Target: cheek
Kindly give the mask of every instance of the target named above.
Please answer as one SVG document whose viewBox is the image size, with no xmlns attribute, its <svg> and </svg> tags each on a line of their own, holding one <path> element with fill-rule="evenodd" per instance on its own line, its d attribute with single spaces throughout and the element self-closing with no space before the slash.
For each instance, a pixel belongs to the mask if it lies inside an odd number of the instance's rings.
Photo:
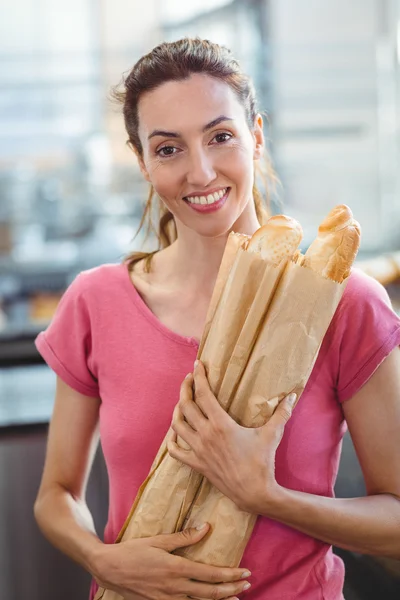
<svg viewBox="0 0 400 600">
<path fill-rule="evenodd" d="M 180 180 L 178 171 L 173 164 L 158 164 L 148 170 L 151 183 L 159 196 L 163 198 L 174 197 L 178 193 L 179 183 Z"/>
<path fill-rule="evenodd" d="M 239 145 L 239 144 L 224 151 L 223 165 L 221 161 L 221 173 L 225 174 L 235 185 L 241 195 L 248 196 L 252 189 L 254 176 L 254 168 L 253 155 L 250 149 L 243 144 Z"/>
<path fill-rule="evenodd" d="M 240 172 L 241 176 L 249 169 L 249 166 L 253 164 L 253 157 L 252 148 L 241 142 L 227 146 L 221 153 L 221 159 L 224 160 L 225 165 L 233 172 Z"/>
</svg>

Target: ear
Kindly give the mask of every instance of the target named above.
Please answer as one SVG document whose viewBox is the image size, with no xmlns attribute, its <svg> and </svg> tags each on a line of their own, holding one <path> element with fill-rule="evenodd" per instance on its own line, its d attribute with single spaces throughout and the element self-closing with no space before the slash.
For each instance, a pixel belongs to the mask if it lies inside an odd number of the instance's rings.
<svg viewBox="0 0 400 600">
<path fill-rule="evenodd" d="M 254 153 L 253 157 L 255 161 L 261 158 L 263 154 L 265 145 L 263 131 L 263 120 L 261 115 L 257 113 L 255 120 L 253 133 L 254 143 Z"/>
<path fill-rule="evenodd" d="M 146 181 L 150 182 L 150 177 L 144 162 L 143 157 L 133 145 L 129 142 L 128 143 L 129 148 L 133 151 L 134 155 L 135 154 L 138 161 L 139 167 L 142 174 L 146 180 Z"/>
</svg>

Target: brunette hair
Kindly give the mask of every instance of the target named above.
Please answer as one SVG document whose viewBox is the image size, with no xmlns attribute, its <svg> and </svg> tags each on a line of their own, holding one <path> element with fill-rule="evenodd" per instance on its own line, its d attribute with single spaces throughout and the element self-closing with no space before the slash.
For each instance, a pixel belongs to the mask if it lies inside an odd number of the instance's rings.
<svg viewBox="0 0 400 600">
<path fill-rule="evenodd" d="M 253 129 L 257 113 L 255 91 L 251 79 L 243 73 L 238 63 L 227 48 L 207 40 L 185 38 L 177 41 L 162 43 L 141 58 L 118 86 L 112 90 L 112 97 L 123 105 L 123 113 L 128 139 L 127 143 L 138 156 L 142 158 L 143 150 L 139 135 L 138 102 L 141 94 L 150 91 L 167 82 L 184 80 L 196 73 L 205 74 L 223 81 L 232 88 L 244 108 L 249 129 Z M 135 251 L 124 258 L 131 268 L 137 262 L 145 258 L 145 270 L 149 272 L 153 255 L 161 249 L 170 245 L 178 237 L 173 216 L 158 197 L 157 205 L 153 207 L 154 191 L 152 185 L 149 194 L 136 236 L 146 224 L 146 238 L 152 231 L 158 239 L 158 249 L 149 253 Z M 276 179 L 268 157 L 266 161 L 267 166 L 266 173 L 255 163 L 256 174 L 261 177 L 265 191 L 268 208 L 264 205 L 263 198 L 255 183 L 253 187 L 253 195 L 257 217 L 262 225 L 269 216 L 269 184 Z M 158 227 L 153 223 L 154 216 L 158 221 Z"/>
</svg>

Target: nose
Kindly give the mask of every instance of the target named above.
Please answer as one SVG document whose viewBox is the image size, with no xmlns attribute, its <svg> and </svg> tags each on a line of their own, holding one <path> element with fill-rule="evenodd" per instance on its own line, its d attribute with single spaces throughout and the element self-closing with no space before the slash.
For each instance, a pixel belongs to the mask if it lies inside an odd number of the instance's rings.
<svg viewBox="0 0 400 600">
<path fill-rule="evenodd" d="M 205 188 L 213 181 L 214 181 L 217 175 L 211 158 L 204 149 L 193 151 L 191 151 L 188 158 L 187 175 L 187 181 L 192 187 Z"/>
</svg>

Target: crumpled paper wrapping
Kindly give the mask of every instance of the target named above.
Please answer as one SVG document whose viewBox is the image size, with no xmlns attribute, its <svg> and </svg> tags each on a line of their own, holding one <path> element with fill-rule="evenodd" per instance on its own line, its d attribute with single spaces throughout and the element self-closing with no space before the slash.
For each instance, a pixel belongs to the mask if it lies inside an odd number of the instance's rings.
<svg viewBox="0 0 400 600">
<path fill-rule="evenodd" d="M 267 422 L 282 399 L 291 392 L 295 392 L 299 398 L 304 389 L 318 354 L 321 343 L 347 283 L 339 284 L 321 277 L 310 270 L 289 261 L 285 269 L 259 332 L 245 369 L 236 388 L 230 373 L 237 373 L 237 365 L 233 357 L 233 366 L 229 361 L 220 392 L 227 411 L 240 425 L 247 427 L 259 427 Z M 183 526 L 190 527 L 202 522 L 210 522 L 212 532 L 196 545 L 179 549 L 175 553 L 195 561 L 221 566 L 238 567 L 258 516 L 240 510 L 231 500 L 222 494 L 203 477 L 201 483 Z M 199 483 L 191 477 L 186 491 L 191 498 Z M 246 347 L 247 337 L 243 328 L 243 347 Z M 202 359 L 207 369 L 208 357 L 204 355 Z M 226 379 L 230 384 L 223 386 Z"/>
<path fill-rule="evenodd" d="M 295 392 L 299 399 L 314 365 L 322 341 L 344 291 L 347 280 L 340 284 L 324 278 L 302 265 L 301 255 L 295 260 L 284 261 L 277 267 L 263 260 L 259 254 L 245 252 L 247 237 L 236 234 L 230 234 L 210 305 L 198 356 L 205 365 L 210 386 L 223 408 L 242 426 L 259 427 L 266 423 L 282 399 L 290 392 Z M 169 456 L 166 443 L 173 432 L 169 430 L 152 466 L 148 477 L 141 487 L 117 541 L 153 536 L 164 533 L 171 533 L 206 522 L 211 524 L 210 532 L 196 545 L 178 549 L 174 553 L 195 561 L 218 566 L 238 567 L 258 516 L 240 510 L 234 503 L 215 488 L 201 475 Z M 118 600 L 122 597 L 109 590 L 100 589 L 94 600 Z M 188 448 L 179 437 L 178 442 L 181 447 Z"/>
</svg>

